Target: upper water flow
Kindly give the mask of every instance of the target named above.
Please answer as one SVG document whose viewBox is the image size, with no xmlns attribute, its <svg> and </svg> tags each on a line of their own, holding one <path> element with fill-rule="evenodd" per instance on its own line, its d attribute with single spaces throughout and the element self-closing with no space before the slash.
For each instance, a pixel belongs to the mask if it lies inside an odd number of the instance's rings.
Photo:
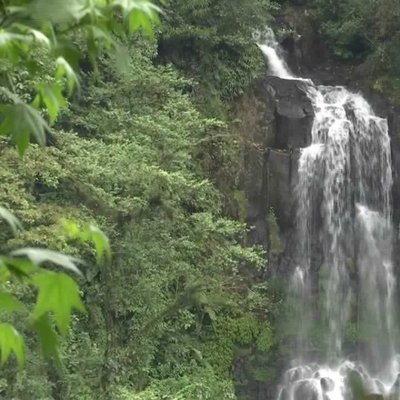
<svg viewBox="0 0 400 400">
<path fill-rule="evenodd" d="M 325 399 L 340 400 L 353 398 L 351 381 L 355 376 L 362 384 L 366 392 L 377 394 L 391 394 L 399 385 L 395 383 L 399 371 L 395 340 L 396 322 L 394 317 L 393 302 L 396 286 L 392 263 L 391 194 L 392 178 L 390 144 L 387 121 L 376 116 L 368 103 L 361 95 L 353 93 L 342 87 L 316 86 L 309 80 L 307 95 L 312 103 L 315 114 L 309 147 L 301 149 L 298 167 L 296 227 L 297 225 L 297 248 L 293 250 L 296 263 L 290 286 L 290 296 L 294 296 L 303 309 L 299 317 L 297 345 L 293 351 L 293 367 L 285 373 L 279 396 L 281 400 Z M 270 74 L 285 79 L 299 79 L 292 74 L 280 55 L 282 54 L 272 32 L 268 31 L 260 47 L 268 60 Z M 317 330 L 327 348 L 316 356 L 311 350 L 311 332 Z M 350 356 L 349 349 L 344 346 L 349 330 L 357 333 L 358 340 L 362 344 L 351 348 L 351 361 L 346 361 Z M 319 263 L 312 259 L 315 252 L 321 254 Z"/>
<path fill-rule="evenodd" d="M 275 38 L 274 32 L 270 28 L 266 28 L 265 32 L 259 35 L 258 42 L 257 44 L 261 50 L 267 58 L 269 62 L 270 74 L 284 79 L 295 79 L 295 76 L 292 74 L 283 58 L 278 55 L 280 48 Z"/>
</svg>

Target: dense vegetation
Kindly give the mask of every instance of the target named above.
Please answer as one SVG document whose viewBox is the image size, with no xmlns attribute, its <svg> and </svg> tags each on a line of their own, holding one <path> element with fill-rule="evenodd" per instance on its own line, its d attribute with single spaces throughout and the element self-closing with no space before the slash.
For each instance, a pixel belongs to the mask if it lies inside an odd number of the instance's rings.
<svg viewBox="0 0 400 400">
<path fill-rule="evenodd" d="M 334 56 L 351 64 L 360 66 L 369 84 L 375 89 L 391 97 L 394 101 L 399 102 L 400 96 L 400 81 L 398 77 L 400 70 L 400 56 L 398 51 L 400 44 L 400 32 L 398 28 L 400 21 L 400 3 L 396 0 L 384 0 L 380 1 L 370 0 L 310 0 L 292 3 L 302 3 L 309 11 L 312 20 L 323 41 Z"/>
<path fill-rule="evenodd" d="M 107 20 L 133 2 L 114 2 L 122 8 L 97 10 L 111 2 L 93 2 L 93 9 L 73 18 L 81 18 L 76 27 L 56 18 L 66 10 L 51 7 L 33 21 L 37 30 L 30 32 L 16 27 L 12 34 L 40 37 L 46 44 L 32 47 L 18 36 L 11 38 L 19 47 L 2 49 L 12 56 L 2 67 L 4 87 L 16 95 L 44 127 L 26 126 L 24 140 L 5 126 L 0 144 L 1 206 L 15 214 L 26 228 L 15 236 L 2 224 L 1 255 L 22 247 L 43 247 L 81 258 L 86 262 L 79 267 L 84 277 L 78 279 L 86 313 L 73 314 L 69 335 L 44 358 L 31 329 L 26 309 L 4 311 L 3 318 L 20 332 L 26 343 L 26 364 L 23 371 L 12 356 L 1 371 L 0 394 L 7 399 L 201 399 L 235 399 L 235 381 L 237 390 L 249 380 L 274 380 L 275 371 L 270 368 L 271 349 L 275 346 L 273 332 L 273 300 L 267 289 L 268 284 L 256 279 L 266 267 L 264 249 L 245 246 L 246 228 L 241 212 L 244 200 L 238 186 L 241 150 L 234 124 L 234 101 L 263 71 L 263 60 L 252 40 L 253 29 L 262 29 L 274 6 L 265 0 L 253 0 L 252 5 L 238 0 L 234 6 L 226 1 L 164 2 L 160 25 L 151 29 L 146 9 L 135 19 L 126 13 L 129 35 L 115 22 Z M 113 254 L 111 262 L 96 262 L 95 252 L 85 242 L 91 238 L 98 247 L 93 226 L 99 226 L 108 236 Z M 48 33 L 45 18 L 50 18 L 56 35 L 64 35 L 62 42 L 79 51 L 62 53 L 64 63 L 55 62 L 53 49 L 39 33 Z M 35 291 L 18 280 L 4 280 L 3 289 L 29 308 L 35 304 Z M 4 20 L 11 13 L 28 24 L 31 16 L 23 12 L 25 8 L 41 1 L 6 2 L 23 7 L 16 9 L 2 8 Z M 51 310 L 47 324 L 54 325 L 47 337 L 53 346 L 67 326 L 58 324 L 57 309 Z M 74 291 L 70 307 L 83 311 L 82 304 Z M 85 229 L 78 234 L 78 226 L 92 227 L 89 235 Z M 73 92 L 80 72 L 80 90 Z M 66 221 L 68 230 L 67 234 L 60 228 Z M 45 146 L 41 136 L 48 129 Z M 35 103 L 35 90 L 41 97 Z"/>
</svg>

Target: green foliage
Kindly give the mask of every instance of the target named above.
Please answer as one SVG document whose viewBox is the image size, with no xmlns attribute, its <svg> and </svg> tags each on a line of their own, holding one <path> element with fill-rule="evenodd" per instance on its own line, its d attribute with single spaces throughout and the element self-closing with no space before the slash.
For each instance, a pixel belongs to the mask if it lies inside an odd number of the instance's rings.
<svg viewBox="0 0 400 400">
<path fill-rule="evenodd" d="M 397 76 L 399 72 L 400 58 L 398 50 L 400 42 L 400 36 L 398 29 L 400 18 L 400 6 L 397 0 L 384 0 L 377 2 L 373 0 L 344 0 L 336 1 L 314 0 L 309 3 L 313 8 L 313 14 L 314 20 L 323 38 L 334 54 L 340 58 L 350 61 L 364 64 L 364 69 L 370 79 L 376 82 L 372 85 L 378 90 L 383 92 L 395 102 L 399 101 Z"/>
<path fill-rule="evenodd" d="M 231 99 L 241 94 L 255 78 L 260 77 L 264 70 L 264 64 L 263 59 L 255 44 L 253 37 L 254 31 L 264 29 L 270 18 L 271 11 L 275 10 L 277 6 L 273 1 L 267 0 L 220 0 L 216 1 L 204 0 L 188 1 L 181 0 L 172 2 L 170 8 L 168 1 L 166 8 L 171 10 L 165 17 L 165 23 L 162 28 L 159 44 L 161 58 L 172 62 L 200 81 L 201 86 L 197 91 L 200 96 L 208 96 L 207 102 L 210 106 L 212 101 L 209 97 Z M 211 114 L 216 115 L 216 110 L 205 106 Z M 222 112 L 223 104 L 217 108 Z"/>
<path fill-rule="evenodd" d="M 377 3 L 373 0 L 345 0 L 335 1 L 315 0 L 314 3 L 316 10 L 316 18 L 319 22 L 321 31 L 324 36 L 333 49 L 336 55 L 345 59 L 363 59 L 370 53 L 373 48 L 367 27 L 370 23 Z"/>
<path fill-rule="evenodd" d="M 60 332 L 64 334 L 66 333 L 70 323 L 72 309 L 84 311 L 84 307 L 81 301 L 76 283 L 68 275 L 61 273 L 48 273 L 44 274 L 38 274 L 33 281 L 34 285 L 39 288 L 38 299 L 33 312 L 34 319 L 39 319 L 48 312 L 54 313 L 55 322 Z"/>
<path fill-rule="evenodd" d="M 12 351 L 14 353 L 20 365 L 23 366 L 25 362 L 24 342 L 22 337 L 18 331 L 11 325 L 7 323 L 2 323 L 0 326 L 0 339 L 1 361 L 2 366 L 7 361 Z"/>
<path fill-rule="evenodd" d="M 10 136 L 16 143 L 20 157 L 24 154 L 32 136 L 39 145 L 44 145 L 49 126 L 41 114 L 42 109 L 47 111 L 50 123 L 55 122 L 61 110 L 68 106 L 64 92 L 71 93 L 79 85 L 76 71 L 79 51 L 69 37 L 68 33 L 78 30 L 86 42 L 88 55 L 94 64 L 101 47 L 115 48 L 116 44 L 109 31 L 127 24 L 130 33 L 141 28 L 151 34 L 152 23 L 158 21 L 158 7 L 146 1 L 127 0 L 123 1 L 92 1 L 88 2 L 76 0 L 71 2 L 53 1 L 50 5 L 42 0 L 25 1 L 21 4 L 17 1 L 10 0 L 1 3 L 2 27 L 0 34 L 0 50 L 4 67 L 0 74 L 0 90 L 3 103 L 0 106 L 1 123 L 0 128 L 0 136 Z M 77 260 L 52 250 L 25 248 L 13 252 L 8 256 L 0 256 L 1 282 L 4 283 L 16 277 L 24 283 L 38 287 L 38 297 L 32 314 L 33 326 L 36 326 L 45 354 L 51 353 L 56 356 L 57 343 L 50 324 L 46 320 L 48 311 L 54 315 L 55 325 L 64 336 L 69 328 L 72 308 L 84 311 L 76 281 L 64 273 L 54 273 L 43 269 L 40 265 L 51 263 L 79 274 L 80 272 L 76 265 Z M 20 364 L 24 364 L 24 340 L 11 324 L 2 324 L 0 328 L 1 339 L 0 346 L 2 363 L 6 362 L 12 350 L 15 353 Z M 110 260 L 110 250 L 107 238 L 100 230 L 92 226 L 81 232 L 76 225 L 73 234 L 83 241 L 91 241 L 95 244 L 99 261 L 105 253 Z M 33 89 L 36 93 L 33 99 L 20 97 L 13 81 L 19 74 L 13 69 L 23 62 L 22 72 L 38 75 L 38 81 L 32 85 L 22 86 L 21 91 L 27 93 Z M 48 61 L 54 65 L 51 82 L 47 82 L 43 75 L 48 72 L 47 66 L 34 60 L 34 56 L 44 49 Z M 7 222 L 15 233 L 19 227 L 18 219 L 3 207 L 0 207 L 0 217 Z M 10 294 L 4 294 L 2 300 L 3 310 L 15 311 L 19 302 Z M 117 13 L 122 13 L 123 21 L 118 18 Z"/>
<path fill-rule="evenodd" d="M 26 372 L 17 374 L 17 363 L 10 362 L 0 375 L 5 398 L 77 399 L 235 399 L 234 382 L 241 359 L 247 361 L 246 377 L 260 380 L 263 367 L 269 380 L 273 375 L 270 366 L 275 341 L 268 284 L 254 285 L 253 278 L 265 264 L 263 251 L 245 247 L 245 196 L 238 190 L 240 222 L 229 219 L 223 211 L 225 200 L 213 178 L 214 167 L 220 168 L 219 180 L 235 189 L 240 145 L 225 122 L 204 115 L 199 109 L 212 108 L 214 99 L 224 113 L 230 106 L 223 100 L 237 96 L 262 69 L 263 61 L 251 38 L 253 27 L 265 24 L 264 12 L 271 10 L 269 1 L 256 0 L 251 4 L 222 2 L 177 3 L 166 9 L 167 24 L 160 28 L 158 44 L 138 33 L 128 39 L 126 34 L 141 27 L 146 33 L 157 20 L 158 8 L 139 0 L 48 2 L 39 0 L 23 2 L 31 7 L 29 16 L 13 9 L 14 17 L 24 16 L 25 29 L 12 25 L 4 31 L 4 51 L 7 56 L 0 65 L 5 89 L 3 104 L 11 109 L 20 104 L 33 114 L 19 122 L 12 118 L 3 129 L 6 135 L 20 122 L 25 141 L 17 141 L 18 153 L 5 137 L 0 142 L 1 215 L 12 225 L 13 237 L 9 228 L 1 231 L 1 250 L 5 273 L 0 299 L 2 316 L 26 342 Z M 198 69 L 190 69 L 187 55 L 177 63 L 190 78 L 184 78 L 173 66 L 158 62 L 174 59 L 162 47 L 192 32 L 194 40 L 193 52 L 202 59 Z M 210 93 L 206 84 L 210 71 L 213 100 L 197 93 Z M 5 209 L 12 210 L 25 227 L 20 231 L 19 224 Z M 15 344 L 10 335 L 5 344 L 14 353 Z M 36 128 L 37 144 L 27 145 Z M 39 358 L 38 346 L 50 361 Z M 207 106 L 195 106 L 193 98 Z M 35 119 L 42 124 L 25 125 Z M 79 279 L 80 289 L 73 277 Z"/>
<path fill-rule="evenodd" d="M 47 378 L 43 384 L 43 398 L 50 397 L 46 387 L 55 387 L 61 398 L 78 399 L 140 398 L 163 396 L 174 399 L 211 398 L 234 398 L 232 368 L 238 347 L 245 346 L 267 354 L 271 349 L 272 326 L 262 316 L 258 322 L 256 314 L 264 304 L 259 289 L 252 290 L 251 310 L 244 312 L 242 303 L 251 282 L 244 282 L 241 269 L 257 272 L 264 263 L 264 254 L 258 249 L 241 247 L 246 228 L 242 223 L 230 220 L 223 215 L 221 194 L 205 176 L 202 156 L 205 141 L 214 135 L 227 135 L 226 125 L 220 121 L 202 116 L 185 93 L 194 83 L 184 79 L 170 66 L 154 66 L 155 44 L 138 37 L 131 45 L 123 76 L 113 59 L 100 57 L 97 71 L 85 73 L 82 83 L 82 96 L 75 98 L 53 128 L 49 147 L 30 146 L 22 163 L 14 149 L 1 142 L 0 176 L 8 190 L 0 194 L 0 201 L 20 217 L 26 229 L 13 238 L 4 235 L 5 251 L 25 246 L 24 257 L 41 264 L 50 253 L 37 254 L 30 249 L 39 244 L 86 260 L 79 268 L 86 279 L 82 286 L 87 314 L 71 315 L 73 309 L 82 309 L 77 290 L 71 286 L 72 278 L 57 271 L 54 262 L 46 278 L 33 279 L 39 288 L 37 308 L 31 294 L 22 288 L 18 297 L 32 309 L 42 351 L 63 365 L 63 375 L 50 372 L 36 354 L 27 354 Z M 8 383 L 7 396 L 27 396 L 28 391 L 18 390 L 30 376 L 21 377 L 18 386 L 9 370 L 2 373 Z M 231 322 L 232 332 L 224 345 L 219 326 L 228 318 Z M 64 333 L 69 320 L 74 328 L 64 343 L 60 344 L 54 327 Z M 95 225 L 103 228 L 113 245 L 113 259 L 110 258 L 110 246 Z M 64 268 L 77 258 L 55 258 Z M 26 329 L 15 315 L 14 325 L 25 335 Z M 223 362 L 213 359 L 221 353 L 224 346 L 227 355 Z M 66 229 L 65 235 L 57 235 L 61 225 Z M 96 260 L 108 261 L 101 266 L 96 265 Z M 96 252 L 89 248 L 90 243 L 94 244 Z M 58 301 L 45 301 L 50 297 Z"/>
<path fill-rule="evenodd" d="M 156 383 L 146 390 L 139 393 L 135 393 L 131 390 L 123 388 L 119 390 L 118 400 L 157 400 L 161 398 L 168 400 L 217 399 L 232 400 L 236 399 L 232 383 L 228 380 L 222 380 L 214 374 L 211 368 L 204 368 L 189 376 L 185 376 L 178 380 L 172 379 L 161 381 Z"/>
<path fill-rule="evenodd" d="M 116 52 L 119 48 L 111 33 L 113 31 L 123 32 L 126 27 L 129 34 L 141 28 L 149 34 L 152 34 L 152 25 L 158 22 L 158 14 L 160 10 L 157 6 L 145 0 L 118 0 L 108 1 L 96 0 L 92 1 L 78 0 L 67 2 L 55 0 L 50 3 L 44 0 L 32 0 L 20 3 L 16 0 L 5 0 L 0 7 L 3 28 L 0 32 L 0 52 L 3 61 L 7 66 L 0 75 L 1 92 L 3 104 L 0 104 L 0 113 L 2 120 L 0 127 L 0 135 L 13 137 L 21 157 L 25 152 L 31 137 L 40 145 L 45 144 L 45 134 L 50 128 L 41 114 L 42 109 L 46 110 L 51 124 L 56 120 L 61 110 L 66 108 L 67 103 L 64 91 L 71 93 L 78 84 L 78 67 L 79 55 L 81 51 L 71 39 L 71 32 L 78 31 L 86 46 L 88 56 L 94 65 L 102 49 Z M 51 74 L 53 78 L 52 82 L 38 82 L 31 88 L 36 94 L 31 101 L 25 101 L 18 96 L 12 81 L 13 68 L 23 62 L 28 73 L 42 75 L 48 72 L 48 67 L 34 59 L 37 49 L 42 49 L 53 67 Z"/>
</svg>

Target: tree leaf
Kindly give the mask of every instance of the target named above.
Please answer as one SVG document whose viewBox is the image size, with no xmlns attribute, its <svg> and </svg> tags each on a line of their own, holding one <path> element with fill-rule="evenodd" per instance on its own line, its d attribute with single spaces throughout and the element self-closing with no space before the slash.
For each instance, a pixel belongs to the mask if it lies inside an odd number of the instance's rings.
<svg viewBox="0 0 400 400">
<path fill-rule="evenodd" d="M 97 227 L 92 225 L 87 229 L 90 233 L 90 239 L 93 243 L 95 247 L 97 260 L 99 263 L 105 257 L 107 261 L 111 261 L 111 251 L 109 242 L 108 237 Z"/>
<path fill-rule="evenodd" d="M 11 228 L 14 234 L 16 234 L 19 229 L 22 229 L 22 225 L 18 218 L 16 217 L 9 211 L 5 208 L 0 206 L 0 218 L 6 221 Z"/>
<path fill-rule="evenodd" d="M 153 34 L 153 25 L 159 23 L 159 19 L 158 14 L 161 13 L 161 9 L 154 4 L 146 0 L 115 0 L 113 3 L 114 6 L 121 9 L 127 22 L 129 29 L 131 33 L 141 28 L 142 28 L 147 35 L 152 36 Z"/>
<path fill-rule="evenodd" d="M 7 361 L 12 351 L 14 353 L 21 368 L 25 363 L 25 346 L 24 341 L 22 337 L 16 329 L 11 325 L 7 323 L 2 323 L 0 326 L 0 340 L 1 362 L 2 366 Z"/>
<path fill-rule="evenodd" d="M 24 308 L 23 304 L 10 293 L 4 292 L 0 292 L 0 310 L 11 311 L 19 311 L 23 309 Z"/>
<path fill-rule="evenodd" d="M 12 257 L 0 256 L 0 265 L 4 266 L 15 276 L 22 279 L 28 277 L 37 270 L 38 267 L 31 262 L 30 260 Z"/>
<path fill-rule="evenodd" d="M 56 73 L 55 75 L 56 79 L 60 79 L 64 77 L 66 78 L 67 82 L 68 93 L 71 95 L 73 92 L 75 88 L 79 88 L 79 81 L 77 76 L 71 65 L 65 58 L 61 56 L 57 58 L 56 63 L 57 68 L 56 69 Z"/>
<path fill-rule="evenodd" d="M 2 122 L 0 126 L 0 135 L 11 136 L 16 144 L 20 155 L 23 156 L 29 141 L 30 136 L 33 135 L 36 141 L 39 145 L 44 146 L 46 137 L 45 132 L 50 129 L 47 124 L 38 111 L 31 106 L 21 101 L 19 101 L 13 104 L 0 104 L 0 113 L 2 116 Z"/>
<path fill-rule="evenodd" d="M 34 277 L 33 282 L 39 289 L 37 301 L 33 312 L 33 316 L 36 320 L 49 312 L 53 313 L 57 327 L 63 335 L 66 334 L 70 324 L 71 314 L 73 309 L 81 311 L 86 311 L 80 297 L 78 286 L 72 278 L 64 273 L 43 272 Z"/>
<path fill-rule="evenodd" d="M 65 230 L 70 237 L 81 240 L 85 242 L 91 241 L 94 245 L 96 250 L 96 257 L 98 262 L 104 258 L 108 261 L 112 260 L 111 259 L 111 251 L 110 244 L 108 238 L 104 233 L 104 232 L 97 227 L 93 225 L 91 225 L 85 229 L 80 228 L 78 224 L 73 221 L 68 220 L 64 220 L 63 225 Z"/>
<path fill-rule="evenodd" d="M 34 0 L 30 2 L 29 8 L 29 12 L 33 19 L 39 21 L 50 22 L 54 24 L 66 24 L 73 21 L 77 21 L 81 15 L 85 3 L 81 0 L 54 0 L 50 1 L 46 0 Z"/>
<path fill-rule="evenodd" d="M 33 263 L 39 266 L 47 262 L 51 263 L 73 272 L 83 277 L 82 273 L 76 265 L 83 262 L 81 260 L 74 257 L 70 256 L 51 250 L 39 248 L 22 248 L 24 249 L 19 249 L 11 253 L 11 255 L 21 257 L 26 257 Z"/>
<path fill-rule="evenodd" d="M 34 320 L 33 327 L 37 333 L 40 343 L 42 354 L 46 357 L 54 359 L 59 367 L 61 366 L 61 359 L 59 351 L 58 343 L 58 339 L 57 335 L 52 326 L 48 313 L 47 313 Z"/>
<path fill-rule="evenodd" d="M 67 106 L 67 102 L 65 98 L 62 93 L 62 87 L 57 84 L 52 84 L 42 83 L 37 85 L 37 90 L 40 97 L 41 103 L 45 105 L 49 115 L 51 123 L 52 123 L 56 120 L 61 109 L 65 109 Z"/>
</svg>

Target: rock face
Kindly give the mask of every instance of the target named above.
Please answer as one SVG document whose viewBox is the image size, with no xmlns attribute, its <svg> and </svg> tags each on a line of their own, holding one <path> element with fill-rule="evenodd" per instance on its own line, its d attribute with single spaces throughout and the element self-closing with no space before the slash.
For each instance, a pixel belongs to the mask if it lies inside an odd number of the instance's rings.
<svg viewBox="0 0 400 400">
<path fill-rule="evenodd" d="M 311 141 L 311 130 L 313 121 L 314 113 L 311 103 L 306 94 L 307 84 L 304 82 L 296 80 L 285 80 L 275 77 L 267 77 L 265 81 L 265 88 L 268 94 L 273 97 L 274 101 L 275 121 L 275 140 L 274 147 L 280 149 L 290 149 L 308 146 Z"/>
<path fill-rule="evenodd" d="M 264 135 L 255 135 L 255 147 L 264 149 L 262 156 L 251 148 L 247 150 L 245 173 L 243 179 L 243 184 L 248 202 L 248 212 L 247 221 L 253 228 L 250 234 L 250 239 L 252 243 L 262 244 L 265 248 L 269 248 L 269 229 L 267 221 L 267 214 L 272 210 L 277 219 L 278 225 L 283 233 L 289 232 L 294 223 L 293 214 L 294 209 L 293 196 L 297 173 L 297 162 L 299 155 L 298 149 L 306 146 L 310 143 L 314 112 L 311 103 L 306 94 L 307 83 L 296 80 L 286 80 L 275 77 L 266 77 L 260 84 L 257 94 L 258 98 L 264 103 L 263 116 L 259 124 L 265 127 Z"/>
<path fill-rule="evenodd" d="M 248 141 L 244 150 L 244 172 L 241 180 L 247 203 L 247 222 L 252 228 L 249 237 L 249 242 L 263 245 L 267 250 L 270 246 L 270 230 L 268 226 L 268 213 L 273 212 L 276 218 L 281 233 L 289 232 L 294 223 L 293 214 L 294 209 L 293 196 L 297 173 L 297 162 L 299 155 L 299 148 L 307 146 L 311 140 L 311 132 L 314 114 L 311 103 L 306 94 L 307 83 L 297 80 L 286 80 L 275 77 L 268 76 L 259 83 L 255 96 L 262 105 L 257 110 L 258 120 L 255 126 L 245 127 L 248 131 L 244 133 Z M 254 103 L 249 104 L 249 99 L 244 99 L 240 107 L 257 107 Z"/>
<path fill-rule="evenodd" d="M 293 397 L 294 400 L 319 400 L 320 398 L 319 393 L 317 389 L 317 386 L 312 384 L 312 382 L 307 380 L 303 380 L 305 381 L 299 381 L 294 390 Z"/>
</svg>

